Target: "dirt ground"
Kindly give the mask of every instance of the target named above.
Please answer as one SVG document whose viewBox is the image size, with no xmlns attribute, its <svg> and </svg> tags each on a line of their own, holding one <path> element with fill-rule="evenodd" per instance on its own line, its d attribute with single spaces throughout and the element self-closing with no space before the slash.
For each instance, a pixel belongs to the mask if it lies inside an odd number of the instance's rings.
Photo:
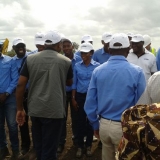
<svg viewBox="0 0 160 160">
<path fill-rule="evenodd" d="M 67 123 L 67 138 L 66 142 L 65 147 L 62 153 L 58 155 L 58 160 L 101 160 L 101 152 L 102 150 L 96 146 L 98 146 L 98 141 L 94 142 L 93 141 L 92 148 L 92 153 L 93 153 L 92 157 L 87 157 L 86 158 L 85 153 L 82 158 L 75 158 L 75 156 L 77 149 L 73 144 L 72 139 L 72 135 L 71 124 L 70 111 L 69 113 Z M 8 138 L 8 131 L 6 127 L 7 133 L 7 140 Z M 26 160 L 30 160 L 27 158 L 23 159 Z M 7 160 L 7 158 L 5 159 Z M 11 150 L 10 151 L 11 153 Z"/>
</svg>

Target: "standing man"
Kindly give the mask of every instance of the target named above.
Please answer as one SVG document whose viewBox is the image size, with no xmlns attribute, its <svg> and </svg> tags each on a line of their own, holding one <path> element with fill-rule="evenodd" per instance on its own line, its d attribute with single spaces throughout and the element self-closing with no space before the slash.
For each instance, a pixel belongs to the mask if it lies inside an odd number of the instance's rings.
<svg viewBox="0 0 160 160">
<path fill-rule="evenodd" d="M 103 48 L 99 49 L 95 51 L 92 57 L 94 61 L 96 61 L 100 63 L 101 64 L 108 61 L 108 60 L 111 55 L 109 53 L 109 42 L 111 38 L 112 34 L 111 33 L 107 33 L 105 32 L 102 36 L 101 44 L 102 43 L 103 44 Z"/>
<path fill-rule="evenodd" d="M 102 143 L 102 160 L 115 160 L 115 153 L 117 149 L 120 140 L 122 136 L 121 115 L 124 110 L 136 104 L 136 103 L 143 92 L 145 88 L 145 78 L 143 72 L 141 68 L 135 65 L 129 63 L 126 59 L 129 52 L 130 47 L 130 43 L 127 35 L 123 33 L 119 33 L 112 36 L 109 46 L 110 50 L 110 54 L 112 55 L 107 62 L 101 65 L 94 70 L 92 76 L 88 91 L 86 100 L 85 105 L 85 111 L 92 126 L 94 130 L 94 134 L 98 137 L 100 136 L 100 139 Z M 101 117 L 100 122 L 99 121 L 99 116 Z"/>
<path fill-rule="evenodd" d="M 24 155 L 29 151 L 30 145 L 30 138 L 29 131 L 28 118 L 29 118 L 27 114 L 28 113 L 27 100 L 28 92 L 28 88 L 26 88 L 23 100 L 23 104 L 25 112 L 26 112 L 25 122 L 22 127 L 21 125 L 19 128 L 20 128 L 21 140 L 21 151 L 22 155 Z M 22 66 L 22 64 L 26 58 L 27 57 L 26 46 L 26 45 L 23 39 L 21 38 L 15 38 L 13 41 L 13 45 L 12 47 L 16 54 L 13 58 L 13 60 L 14 60 L 16 64 L 17 70 L 19 74 L 17 78 L 18 79 L 20 75 L 20 71 Z"/>
<path fill-rule="evenodd" d="M 28 104 L 28 115 L 31 116 L 32 123 L 33 129 L 32 131 L 34 135 L 35 141 L 35 147 L 37 155 L 37 160 L 56 160 L 58 156 L 56 156 L 60 133 L 63 122 L 63 118 L 66 116 L 65 109 L 66 96 L 65 85 L 72 85 L 72 72 L 71 61 L 67 58 L 59 53 L 61 50 L 61 38 L 60 34 L 56 31 L 48 31 L 45 36 L 45 50 L 33 55 L 28 56 L 22 70 L 19 80 L 16 92 L 17 106 L 17 121 L 20 126 L 24 124 L 25 118 L 25 113 L 22 104 L 23 100 L 23 96 L 27 82 L 29 81 Z"/>
<path fill-rule="evenodd" d="M 137 34 L 133 36 L 131 42 L 132 47 L 133 51 L 128 54 L 127 59 L 129 62 L 139 66 L 143 69 L 145 75 L 146 81 L 150 78 L 150 76 L 156 72 L 157 71 L 156 60 L 155 56 L 151 53 L 148 50 L 147 52 L 143 46 L 144 44 L 144 39 L 142 35 L 138 34 Z"/>
<path fill-rule="evenodd" d="M 66 117 L 65 116 L 64 121 L 61 133 L 60 138 L 59 144 L 57 152 L 59 153 L 63 153 L 61 152 L 63 151 L 66 140 L 67 132 L 66 124 L 68 113 L 68 107 L 70 106 L 71 115 L 72 127 L 72 131 L 73 135 L 72 139 L 74 144 L 76 145 L 77 137 L 77 113 L 74 109 L 72 103 L 72 86 L 66 86 Z M 72 69 L 73 69 L 76 63 L 82 60 L 79 56 L 74 54 L 73 51 L 73 45 L 71 41 L 72 40 L 70 40 L 66 38 L 65 38 L 63 39 L 62 40 L 62 50 L 65 56 L 69 58 L 71 61 L 72 65 Z"/>
<path fill-rule="evenodd" d="M 0 45 L 0 160 L 4 160 L 7 155 L 8 157 L 9 153 L 7 145 L 5 130 L 5 120 L 6 120 L 9 131 L 9 138 L 11 143 L 12 153 L 10 160 L 18 160 L 19 154 L 19 148 L 18 131 L 18 127 L 16 121 L 16 106 L 15 89 L 17 85 L 18 77 L 18 70 L 17 70 L 15 61 L 10 57 L 2 54 L 2 48 L 3 44 L 1 42 Z"/>
</svg>

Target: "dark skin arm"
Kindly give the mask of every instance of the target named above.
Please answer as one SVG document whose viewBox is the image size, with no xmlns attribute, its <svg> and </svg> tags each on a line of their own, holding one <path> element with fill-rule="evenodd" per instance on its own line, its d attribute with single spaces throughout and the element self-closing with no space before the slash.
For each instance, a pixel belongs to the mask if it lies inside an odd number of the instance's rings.
<svg viewBox="0 0 160 160">
<path fill-rule="evenodd" d="M 73 82 L 72 79 L 68 79 L 66 82 L 67 87 L 68 86 L 71 86 Z"/>
<path fill-rule="evenodd" d="M 0 95 L 0 102 L 2 105 L 5 101 L 7 97 L 5 93 L 1 94 Z"/>
<path fill-rule="evenodd" d="M 28 81 L 28 78 L 24 76 L 20 76 L 16 90 L 16 95 L 17 109 L 16 120 L 19 126 L 22 126 L 24 124 L 25 120 L 26 113 L 25 112 L 23 106 L 23 98 L 25 91 L 26 85 Z"/>
<path fill-rule="evenodd" d="M 75 111 L 78 111 L 78 105 L 75 99 L 76 90 L 72 90 L 72 104 L 74 108 Z"/>
</svg>

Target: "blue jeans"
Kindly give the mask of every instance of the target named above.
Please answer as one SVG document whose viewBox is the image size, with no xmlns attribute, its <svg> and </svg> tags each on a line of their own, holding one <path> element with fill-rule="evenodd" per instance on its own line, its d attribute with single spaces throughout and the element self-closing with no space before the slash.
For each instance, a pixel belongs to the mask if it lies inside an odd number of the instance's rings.
<svg viewBox="0 0 160 160">
<path fill-rule="evenodd" d="M 32 125 L 32 131 L 34 136 L 33 136 L 35 144 L 35 147 L 37 155 L 37 160 L 56 160 L 57 158 L 57 151 L 60 134 L 61 128 L 63 123 L 63 119 L 44 118 L 36 117 L 31 117 Z"/>
<path fill-rule="evenodd" d="M 16 110 L 17 112 L 16 106 L 16 102 L 15 95 L 13 94 L 11 94 L 7 99 L 4 104 L 0 104 L 0 149 L 1 149 L 7 146 L 6 136 L 5 129 L 5 118 L 6 120 L 9 131 L 9 137 L 11 144 L 12 150 L 19 150 L 19 146 L 18 133 L 18 127 L 16 121 Z"/>
</svg>

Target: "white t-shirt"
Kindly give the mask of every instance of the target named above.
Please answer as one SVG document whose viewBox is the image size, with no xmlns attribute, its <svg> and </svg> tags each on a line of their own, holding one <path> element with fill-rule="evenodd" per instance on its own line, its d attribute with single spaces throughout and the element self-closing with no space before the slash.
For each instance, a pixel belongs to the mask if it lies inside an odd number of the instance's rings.
<svg viewBox="0 0 160 160">
<path fill-rule="evenodd" d="M 132 63 L 139 66 L 143 69 L 145 76 L 147 82 L 148 80 L 151 76 L 151 73 L 157 72 L 156 58 L 153 54 L 146 50 L 145 49 L 145 54 L 141 56 L 138 59 L 137 55 L 132 52 L 129 53 L 127 57 L 128 62 Z"/>
</svg>

